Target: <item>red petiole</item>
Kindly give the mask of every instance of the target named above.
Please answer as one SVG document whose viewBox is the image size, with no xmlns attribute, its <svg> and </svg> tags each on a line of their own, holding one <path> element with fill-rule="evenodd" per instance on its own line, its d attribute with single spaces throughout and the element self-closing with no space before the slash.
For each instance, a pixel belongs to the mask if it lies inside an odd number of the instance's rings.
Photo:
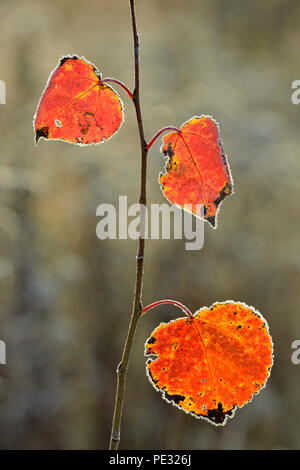
<svg viewBox="0 0 300 470">
<path fill-rule="evenodd" d="M 155 141 L 160 135 L 166 131 L 174 131 L 179 133 L 181 132 L 179 128 L 172 126 L 168 126 L 163 128 L 159 131 L 158 131 L 147 145 L 148 150 L 150 149 Z"/>
<path fill-rule="evenodd" d="M 153 308 L 163 304 L 172 304 L 180 308 L 189 318 L 193 318 L 193 315 L 189 309 L 181 303 L 177 301 L 168 299 L 166 299 L 164 300 L 157 301 L 155 302 L 150 304 L 142 309 L 141 315 L 145 314 L 145 313 Z"/>
<path fill-rule="evenodd" d="M 122 82 L 116 79 L 109 77 L 102 79 L 101 82 L 102 83 L 112 82 L 117 84 L 123 88 L 128 95 L 130 99 L 133 99 L 133 94 L 127 86 Z"/>
</svg>

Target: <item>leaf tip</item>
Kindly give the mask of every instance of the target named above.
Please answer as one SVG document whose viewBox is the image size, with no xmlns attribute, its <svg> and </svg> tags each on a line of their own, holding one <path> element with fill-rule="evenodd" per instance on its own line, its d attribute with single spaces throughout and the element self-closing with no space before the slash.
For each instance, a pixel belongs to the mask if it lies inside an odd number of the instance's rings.
<svg viewBox="0 0 300 470">
<path fill-rule="evenodd" d="M 216 228 L 216 217 L 214 216 L 209 216 L 204 219 L 207 220 L 210 225 L 214 228 Z"/>
</svg>

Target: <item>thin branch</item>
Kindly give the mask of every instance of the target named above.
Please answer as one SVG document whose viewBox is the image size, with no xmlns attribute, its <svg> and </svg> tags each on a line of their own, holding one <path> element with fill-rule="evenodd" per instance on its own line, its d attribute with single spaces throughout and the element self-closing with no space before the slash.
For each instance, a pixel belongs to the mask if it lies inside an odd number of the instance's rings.
<svg viewBox="0 0 300 470">
<path fill-rule="evenodd" d="M 145 211 L 141 209 L 140 222 L 140 233 L 138 250 L 136 260 L 136 272 L 135 289 L 132 313 L 128 332 L 123 351 L 122 358 L 117 370 L 117 387 L 110 443 L 110 449 L 114 450 L 118 449 L 120 439 L 120 435 L 122 412 L 124 400 L 127 371 L 135 334 L 142 309 L 142 293 L 145 241 L 144 237 L 145 223 Z M 136 23 L 135 0 L 130 0 L 130 8 L 133 34 L 135 73 L 135 87 L 133 93 L 133 102 L 135 107 L 139 133 L 140 139 L 141 163 L 141 172 L 140 195 L 139 201 L 143 208 L 146 206 L 146 183 L 147 161 L 148 148 L 145 140 L 139 93 L 139 42 Z"/>
<path fill-rule="evenodd" d="M 193 318 L 194 317 L 192 313 L 186 306 L 181 303 L 180 302 L 168 299 L 163 300 L 157 301 L 151 304 L 150 304 L 142 309 L 142 314 L 144 314 L 151 309 L 163 304 L 172 304 L 180 308 L 189 318 Z"/>
</svg>

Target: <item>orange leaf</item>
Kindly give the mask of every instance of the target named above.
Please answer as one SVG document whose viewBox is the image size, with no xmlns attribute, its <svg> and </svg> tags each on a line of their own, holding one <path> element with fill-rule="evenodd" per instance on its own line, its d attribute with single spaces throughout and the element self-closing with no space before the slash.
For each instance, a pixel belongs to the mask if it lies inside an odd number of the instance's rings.
<svg viewBox="0 0 300 470">
<path fill-rule="evenodd" d="M 272 364 L 272 341 L 268 331 L 268 325 L 261 315 L 255 309 L 244 304 L 231 301 L 227 301 L 223 303 L 216 303 L 210 308 L 205 307 L 196 312 L 192 318 L 179 318 L 168 323 L 163 323 L 153 331 L 145 346 L 145 356 L 156 355 L 156 359 L 148 359 L 146 367 L 149 378 L 156 390 L 162 392 L 164 399 L 186 412 L 198 417 L 204 418 L 216 425 L 224 425 L 229 417 L 233 417 L 236 407 L 241 407 L 251 400 L 253 394 L 258 393 L 265 384 L 269 375 Z"/>
<path fill-rule="evenodd" d="M 84 144 L 99 143 L 111 137 L 119 128 L 123 119 L 122 104 L 116 92 L 109 86 L 101 82 L 101 76 L 98 70 L 90 63 L 83 58 L 74 57 L 65 57 L 61 59 L 58 66 L 52 73 L 39 103 L 34 119 L 34 125 L 36 136 L 36 142 L 41 138 L 60 140 L 77 144 Z"/>
<path fill-rule="evenodd" d="M 163 193 L 168 200 L 182 208 L 185 204 L 190 204 L 193 213 L 205 219 L 214 227 L 216 226 L 216 216 L 221 202 L 233 192 L 233 184 L 229 167 L 224 151 L 217 122 L 211 117 L 204 115 L 200 117 L 195 117 L 181 126 L 180 132 L 171 132 L 163 137 L 162 151 L 168 158 L 164 174 L 160 174 L 159 180 Z M 203 206 L 203 215 L 197 209 L 196 204 Z"/>
</svg>

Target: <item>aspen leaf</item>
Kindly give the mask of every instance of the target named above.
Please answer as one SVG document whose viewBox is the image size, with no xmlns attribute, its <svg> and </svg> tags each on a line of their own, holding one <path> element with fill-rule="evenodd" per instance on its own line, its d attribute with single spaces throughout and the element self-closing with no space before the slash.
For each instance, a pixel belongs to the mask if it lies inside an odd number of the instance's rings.
<svg viewBox="0 0 300 470">
<path fill-rule="evenodd" d="M 212 117 L 204 115 L 200 117 L 194 117 L 182 125 L 179 131 L 173 131 L 167 134 L 163 138 L 162 152 L 167 156 L 167 161 L 164 174 L 160 174 L 159 181 L 163 193 L 170 203 L 175 204 L 181 208 L 188 204 L 190 205 L 193 213 L 206 220 L 215 228 L 217 212 L 222 201 L 229 195 L 233 193 L 233 182 L 221 139 L 218 124 Z M 203 215 L 197 209 L 197 204 L 203 206 Z"/>
<path fill-rule="evenodd" d="M 118 95 L 111 87 L 101 81 L 101 76 L 96 67 L 85 59 L 74 56 L 62 58 L 57 67 L 52 73 L 40 100 L 34 119 L 36 142 L 42 137 L 48 139 L 61 140 L 78 144 L 84 144 L 99 143 L 111 137 L 119 128 L 123 119 L 123 111 L 122 104 Z"/>
<path fill-rule="evenodd" d="M 262 315 L 252 307 L 240 302 L 227 301 L 222 303 L 216 303 L 210 308 L 205 307 L 196 312 L 191 318 L 179 318 L 168 323 L 163 323 L 155 329 L 145 344 L 145 356 L 156 356 L 147 360 L 146 368 L 150 381 L 157 391 L 162 392 L 163 398 L 180 409 L 199 418 L 203 418 L 216 425 L 224 425 L 229 417 L 233 417 L 236 408 L 244 406 L 256 394 L 263 388 L 269 376 L 273 360 L 272 340 L 268 331 L 268 326 Z"/>
</svg>

